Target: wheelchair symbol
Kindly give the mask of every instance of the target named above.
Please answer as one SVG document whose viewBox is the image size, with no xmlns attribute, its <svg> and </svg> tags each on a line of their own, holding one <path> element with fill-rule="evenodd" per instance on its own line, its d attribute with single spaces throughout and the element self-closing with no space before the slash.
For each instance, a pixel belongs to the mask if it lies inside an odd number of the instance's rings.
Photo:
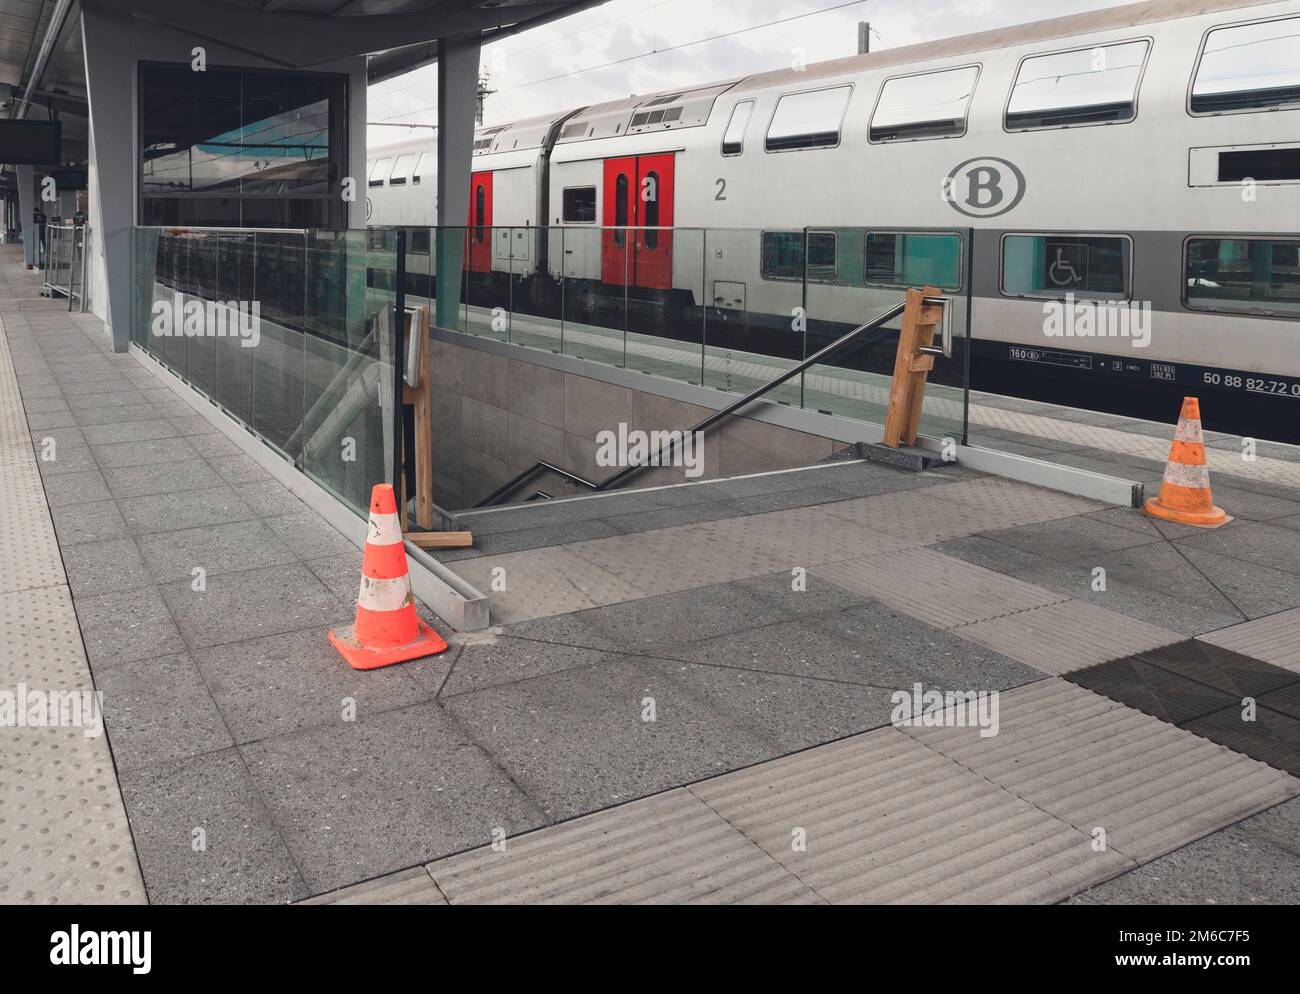
<svg viewBox="0 0 1300 994">
<path fill-rule="evenodd" d="M 1049 277 L 1055 286 L 1065 286 L 1081 282 L 1082 278 L 1075 269 L 1073 263 L 1063 258 L 1063 248 L 1057 247 L 1056 252 L 1056 258 L 1049 268 Z M 1058 270 L 1062 275 L 1058 276 Z"/>
</svg>

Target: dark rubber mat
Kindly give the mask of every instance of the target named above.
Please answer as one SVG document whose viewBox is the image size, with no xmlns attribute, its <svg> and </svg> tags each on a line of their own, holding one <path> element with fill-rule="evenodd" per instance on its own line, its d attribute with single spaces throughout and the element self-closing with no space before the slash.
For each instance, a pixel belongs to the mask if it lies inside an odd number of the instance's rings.
<svg viewBox="0 0 1300 994">
<path fill-rule="evenodd" d="M 1211 714 L 1239 703 L 1239 699 L 1235 696 L 1147 663 L 1135 656 L 1111 661 L 1066 674 L 1065 679 L 1172 724 L 1178 724 Z"/>
<path fill-rule="evenodd" d="M 1293 775 L 1300 775 L 1300 721 L 1264 707 L 1257 707 L 1254 721 L 1244 721 L 1242 708 L 1237 706 L 1185 724 L 1185 729 Z"/>
<path fill-rule="evenodd" d="M 1248 696 L 1255 697 L 1300 682 L 1300 675 L 1258 659 L 1202 641 L 1188 640 L 1138 654 L 1137 658 L 1165 670 L 1231 694 L 1238 699 Z"/>
<path fill-rule="evenodd" d="M 1258 700 L 1259 705 L 1283 714 L 1293 719 L 1300 720 L 1300 682 L 1287 688 L 1262 695 Z"/>
</svg>

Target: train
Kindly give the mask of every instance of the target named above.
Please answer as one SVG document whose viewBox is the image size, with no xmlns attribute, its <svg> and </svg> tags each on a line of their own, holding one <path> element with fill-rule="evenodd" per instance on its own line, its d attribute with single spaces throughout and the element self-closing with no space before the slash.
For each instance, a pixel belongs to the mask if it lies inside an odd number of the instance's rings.
<svg viewBox="0 0 1300 994">
<path fill-rule="evenodd" d="M 897 300 L 902 287 L 928 284 L 969 302 L 969 385 L 974 389 L 1157 420 L 1175 420 L 1183 395 L 1198 394 L 1214 429 L 1300 443 L 1300 2 L 1296 0 L 1154 0 L 586 106 L 475 131 L 464 265 L 468 302 L 510 301 L 518 311 L 543 315 L 580 307 L 582 321 L 624 323 L 659 335 L 797 358 L 810 347 L 791 333 L 791 306 L 803 304 L 819 342 Z M 428 139 L 371 150 L 367 164 L 367 218 L 371 225 L 436 225 L 436 148 Z"/>
</svg>

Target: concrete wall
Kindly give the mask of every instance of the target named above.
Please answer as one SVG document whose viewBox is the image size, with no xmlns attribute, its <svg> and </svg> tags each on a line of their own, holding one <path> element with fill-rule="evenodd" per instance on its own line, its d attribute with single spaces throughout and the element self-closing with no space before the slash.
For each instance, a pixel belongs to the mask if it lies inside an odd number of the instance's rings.
<svg viewBox="0 0 1300 994">
<path fill-rule="evenodd" d="M 597 482 L 617 470 L 596 464 L 597 434 L 603 430 L 617 431 L 620 422 L 640 430 L 683 430 L 706 416 L 711 409 L 642 390 L 531 362 L 520 348 L 519 355 L 503 354 L 501 348 L 481 348 L 475 339 L 465 337 L 463 345 L 436 337 L 431 339 L 431 378 L 434 384 L 433 401 L 434 502 L 451 511 L 467 508 L 540 459 Z M 845 442 L 741 416 L 730 419 L 705 434 L 702 480 L 803 466 L 818 462 L 845 446 Z M 659 466 L 634 475 L 626 486 L 637 487 L 683 482 L 686 478 L 681 468 Z M 590 492 L 551 473 L 539 473 L 532 486 L 556 496 Z M 717 393 L 720 407 L 731 395 Z"/>
</svg>

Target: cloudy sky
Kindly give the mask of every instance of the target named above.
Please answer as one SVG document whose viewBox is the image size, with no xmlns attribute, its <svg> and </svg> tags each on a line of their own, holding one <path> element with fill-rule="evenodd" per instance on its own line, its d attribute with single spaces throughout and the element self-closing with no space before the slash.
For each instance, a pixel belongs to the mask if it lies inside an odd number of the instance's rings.
<svg viewBox="0 0 1300 994">
<path fill-rule="evenodd" d="M 484 122 L 494 124 L 621 97 L 787 67 L 801 54 L 811 63 L 856 53 L 858 21 L 871 22 L 873 51 L 1114 5 L 1128 0 L 857 0 L 612 0 L 604 5 L 485 47 L 482 60 L 495 93 L 487 98 Z M 368 141 L 372 148 L 429 132 L 427 128 L 375 126 L 373 122 L 430 124 L 436 121 L 436 67 L 430 66 L 369 88 Z"/>
</svg>

